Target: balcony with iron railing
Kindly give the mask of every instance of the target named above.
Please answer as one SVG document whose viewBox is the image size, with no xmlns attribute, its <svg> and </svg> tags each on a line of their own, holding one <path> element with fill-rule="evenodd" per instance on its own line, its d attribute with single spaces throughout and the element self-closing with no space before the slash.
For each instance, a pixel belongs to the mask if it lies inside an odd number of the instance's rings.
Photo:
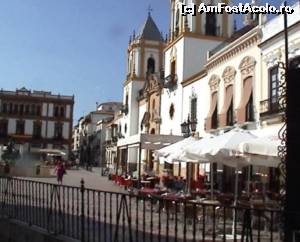
<svg viewBox="0 0 300 242">
<path fill-rule="evenodd" d="M 121 110 L 121 112 L 125 114 L 126 115 L 127 115 L 129 111 L 128 104 L 126 103 L 127 104 L 123 104 Z"/>
<path fill-rule="evenodd" d="M 168 75 L 168 76 L 164 78 L 163 83 L 164 88 L 169 88 L 169 89 L 173 88 L 177 86 L 178 78 L 177 74 L 172 74 Z"/>
<path fill-rule="evenodd" d="M 282 112 L 282 110 L 279 103 L 279 99 L 277 98 L 270 98 L 265 100 L 264 100 L 260 102 L 260 115 L 263 117 L 272 116 L 276 114 L 278 114 Z"/>
</svg>

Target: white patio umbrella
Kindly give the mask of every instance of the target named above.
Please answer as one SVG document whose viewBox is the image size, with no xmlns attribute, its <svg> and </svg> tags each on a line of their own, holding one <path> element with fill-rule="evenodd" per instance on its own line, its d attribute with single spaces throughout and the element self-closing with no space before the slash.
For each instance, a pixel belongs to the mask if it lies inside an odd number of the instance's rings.
<svg viewBox="0 0 300 242">
<path fill-rule="evenodd" d="M 248 159 L 249 165 L 263 166 L 268 167 L 278 167 L 280 160 L 278 156 L 278 147 L 282 144 L 278 136 L 279 131 L 282 127 L 282 125 L 274 125 L 269 127 L 255 130 L 251 131 L 251 132 L 258 137 L 255 139 L 243 142 L 239 146 L 239 151 L 245 155 Z"/>
<path fill-rule="evenodd" d="M 184 158 L 203 160 L 209 161 L 211 163 L 220 163 L 224 165 L 236 168 L 235 187 L 235 199 L 237 199 L 238 193 L 238 167 L 248 166 L 248 162 L 245 158 L 240 156 L 239 145 L 242 142 L 251 140 L 257 137 L 250 132 L 239 128 L 236 128 L 218 136 L 213 137 L 203 141 L 204 140 L 197 141 L 192 144 L 184 149 Z M 213 181 L 211 181 L 211 190 L 213 195 Z"/>
<path fill-rule="evenodd" d="M 189 137 L 182 140 L 165 147 L 159 150 L 154 151 L 154 153 L 158 156 L 162 156 L 166 157 L 174 153 L 175 152 L 177 152 L 183 148 L 189 145 L 197 140 L 197 139 L 193 137 Z"/>
<path fill-rule="evenodd" d="M 221 163 L 228 166 L 234 167 L 238 167 L 248 165 L 246 161 L 242 158 L 237 158 L 241 153 L 239 150 L 239 145 L 243 142 L 252 140 L 257 137 L 250 132 L 239 128 L 235 128 L 225 133 L 215 137 L 201 140 L 195 142 L 189 146 L 184 149 L 184 157 L 197 160 L 195 159 L 202 160 L 200 159 L 209 160 L 212 162 L 216 162 Z"/>
<path fill-rule="evenodd" d="M 174 158 L 178 157 L 181 153 L 183 148 L 198 140 L 198 139 L 193 137 L 189 137 L 182 140 L 165 147 L 159 150 L 154 151 L 154 154 L 159 157 L 158 158 L 160 164 L 164 164 L 166 162 L 171 164 L 178 163 L 179 163 L 180 168 L 179 169 L 183 168 L 186 166 L 186 162 L 182 160 L 174 160 Z"/>
<path fill-rule="evenodd" d="M 278 147 L 280 146 L 281 142 L 278 136 L 279 135 L 266 135 L 268 136 L 259 137 L 255 139 L 247 141 L 241 143 L 239 147 L 239 151 L 243 153 L 256 155 L 263 156 L 278 157 Z"/>
</svg>

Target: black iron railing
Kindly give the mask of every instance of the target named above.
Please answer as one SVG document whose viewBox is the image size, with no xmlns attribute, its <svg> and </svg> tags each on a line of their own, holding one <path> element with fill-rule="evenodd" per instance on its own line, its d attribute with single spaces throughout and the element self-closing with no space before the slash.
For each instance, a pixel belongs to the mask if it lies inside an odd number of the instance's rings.
<svg viewBox="0 0 300 242">
<path fill-rule="evenodd" d="M 165 76 L 164 82 L 163 84 L 164 88 L 171 88 L 176 86 L 177 84 L 178 78 L 177 74 L 172 74 L 168 75 L 166 78 Z"/>
<path fill-rule="evenodd" d="M 1 210 L 0 214 L 2 218 L 11 218 L 25 222 L 30 226 L 34 225 L 46 229 L 49 233 L 64 235 L 82 241 L 170 241 L 280 241 L 280 232 L 279 223 L 280 211 L 275 209 L 257 208 L 246 206 L 238 206 L 222 205 L 208 201 L 203 203 L 196 200 L 187 200 L 164 198 L 157 195 L 137 195 L 126 193 L 119 193 L 86 189 L 83 180 L 79 187 L 66 186 L 46 183 L 17 178 L 1 177 L 0 182 L 0 200 Z"/>
<path fill-rule="evenodd" d="M 260 111 L 261 115 L 270 115 L 278 113 L 282 111 L 282 110 L 279 103 L 279 99 L 277 98 L 269 98 L 271 99 L 267 99 L 260 102 Z"/>
</svg>

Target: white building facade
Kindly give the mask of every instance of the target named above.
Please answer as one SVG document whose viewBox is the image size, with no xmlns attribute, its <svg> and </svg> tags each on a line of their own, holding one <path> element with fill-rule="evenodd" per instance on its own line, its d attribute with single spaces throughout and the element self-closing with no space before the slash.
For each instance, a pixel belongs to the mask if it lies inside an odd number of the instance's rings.
<svg viewBox="0 0 300 242">
<path fill-rule="evenodd" d="M 161 114 L 162 123 L 161 126 L 161 134 L 166 134 L 181 135 L 181 128 L 180 124 L 187 120 L 190 107 L 186 107 L 190 104 L 190 98 L 198 92 L 194 86 L 188 91 L 185 84 L 190 82 L 191 79 L 203 72 L 206 61 L 207 51 L 215 47 L 231 35 L 232 31 L 231 17 L 227 14 L 220 15 L 216 14 L 198 14 L 195 16 L 182 16 L 178 13 L 180 12 L 181 1 L 171 0 L 171 12 L 170 35 L 168 44 L 165 50 L 165 79 L 166 84 L 162 94 L 161 109 L 166 111 Z M 200 1 L 188 1 L 187 4 L 192 3 L 199 5 Z"/>
</svg>

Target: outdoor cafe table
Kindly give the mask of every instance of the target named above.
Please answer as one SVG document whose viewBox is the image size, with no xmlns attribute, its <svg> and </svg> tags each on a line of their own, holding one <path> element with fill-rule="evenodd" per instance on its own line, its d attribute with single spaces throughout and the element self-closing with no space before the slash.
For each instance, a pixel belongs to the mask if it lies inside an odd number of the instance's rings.
<svg viewBox="0 0 300 242">
<path fill-rule="evenodd" d="M 188 200 L 192 198 L 192 196 L 188 194 L 184 194 L 172 193 L 164 193 L 166 194 L 162 194 L 161 197 L 162 198 L 165 200 L 172 201 L 183 201 Z"/>
<path fill-rule="evenodd" d="M 201 189 L 199 190 L 195 190 L 191 191 L 191 194 L 194 196 L 205 197 L 208 193 L 209 195 L 209 191 L 205 189 Z"/>
<path fill-rule="evenodd" d="M 180 207 L 176 205 L 180 205 L 176 202 L 183 202 L 188 200 L 192 198 L 192 196 L 188 194 L 169 193 L 165 193 L 160 196 L 163 200 L 163 208 L 167 211 L 172 213 L 176 213 L 176 208 L 179 208 Z"/>
<path fill-rule="evenodd" d="M 139 195 L 147 196 L 148 195 L 152 195 L 150 196 L 154 195 L 158 195 L 162 193 L 164 191 L 162 191 L 158 189 L 147 188 L 143 188 L 139 190 Z"/>
</svg>

